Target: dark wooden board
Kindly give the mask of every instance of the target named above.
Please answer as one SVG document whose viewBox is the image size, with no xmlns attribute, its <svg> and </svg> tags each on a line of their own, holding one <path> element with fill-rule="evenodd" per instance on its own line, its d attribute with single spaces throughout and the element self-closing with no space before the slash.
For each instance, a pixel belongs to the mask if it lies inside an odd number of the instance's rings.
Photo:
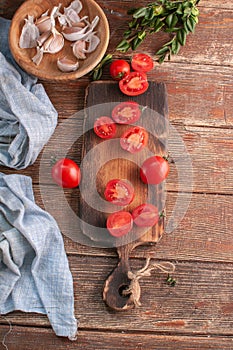
<svg viewBox="0 0 233 350">
<path fill-rule="evenodd" d="M 168 113 L 167 109 L 166 92 L 164 84 L 160 83 L 150 82 L 150 86 L 148 90 L 145 94 L 132 98 L 127 97 L 120 92 L 117 82 L 96 82 L 89 85 L 86 97 L 86 104 L 87 110 L 84 122 L 84 142 L 82 155 L 82 159 L 88 158 L 83 166 L 84 179 L 82 183 L 81 191 L 80 216 L 83 221 L 82 229 L 84 234 L 94 241 L 97 245 L 110 246 L 120 246 L 133 240 L 130 237 L 129 241 L 116 240 L 110 236 L 108 232 L 101 231 L 101 237 L 98 231 L 92 228 L 98 227 L 105 228 L 106 218 L 114 206 L 110 203 L 105 202 L 100 202 L 103 198 L 103 194 L 106 183 L 111 179 L 118 178 L 128 179 L 134 185 L 135 191 L 135 197 L 132 203 L 123 209 L 130 211 L 138 205 L 144 202 L 149 202 L 157 206 L 160 212 L 164 209 L 165 200 L 164 191 L 164 183 L 154 186 L 149 187 L 141 182 L 139 174 L 139 169 L 140 165 L 148 156 L 148 154 L 158 154 L 163 155 L 167 153 L 166 144 L 168 129 L 167 115 Z M 131 127 L 127 125 L 117 125 L 117 134 L 115 138 L 108 141 L 103 140 L 97 137 L 93 131 L 94 120 L 101 115 L 111 116 L 111 111 L 117 103 L 129 100 L 137 101 L 142 107 L 147 106 L 137 124 L 142 126 L 150 132 L 148 148 L 136 154 L 132 154 L 121 149 L 119 142 L 119 138 L 123 131 Z M 143 234 L 134 227 L 133 233 L 141 242 L 157 242 L 163 232 L 163 220 L 161 219 L 157 225 Z"/>
<path fill-rule="evenodd" d="M 125 95 L 120 92 L 117 82 L 95 82 L 89 85 L 86 94 L 86 110 L 84 120 L 84 137 L 82 157 L 83 162 L 82 167 L 83 178 L 80 188 L 81 192 L 80 205 L 80 217 L 82 221 L 81 226 L 83 234 L 88 237 L 94 246 L 105 247 L 117 247 L 119 258 L 118 266 L 106 281 L 103 293 L 103 298 L 109 306 L 116 310 L 123 310 L 134 307 L 135 302 L 122 295 L 122 289 L 129 287 L 130 281 L 127 274 L 130 270 L 129 254 L 136 246 L 148 243 L 156 243 L 162 236 L 164 229 L 164 219 L 160 218 L 158 224 L 151 228 L 139 228 L 134 225 L 130 233 L 120 238 L 112 237 L 106 228 L 106 221 L 108 216 L 112 211 L 121 210 L 131 211 L 139 205 L 146 202 L 153 204 L 158 207 L 159 212 L 164 211 L 165 203 L 165 183 L 147 186 L 141 182 L 139 172 L 140 166 L 146 158 L 155 154 L 164 156 L 167 152 L 167 139 L 169 126 L 168 121 L 168 112 L 166 88 L 163 83 L 150 82 L 148 90 L 143 94 L 133 98 Z M 93 130 L 94 120 L 101 116 L 110 116 L 114 106 L 121 102 L 135 100 L 143 109 L 141 117 L 137 124 L 144 127 L 149 133 L 148 147 L 135 154 L 131 154 L 120 147 L 119 139 L 123 132 L 131 126 L 117 124 L 117 134 L 112 140 L 104 140 L 96 136 Z M 116 209 L 114 205 L 104 200 L 103 194 L 107 182 L 115 178 L 126 179 L 133 184 L 135 191 L 135 197 L 132 203 L 125 207 Z"/>
</svg>

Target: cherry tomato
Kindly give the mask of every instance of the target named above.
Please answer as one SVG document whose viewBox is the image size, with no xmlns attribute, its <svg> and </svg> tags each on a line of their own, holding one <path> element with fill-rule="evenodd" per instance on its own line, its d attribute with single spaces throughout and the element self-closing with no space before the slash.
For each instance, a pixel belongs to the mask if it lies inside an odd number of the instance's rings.
<svg viewBox="0 0 233 350">
<path fill-rule="evenodd" d="M 128 74 L 123 78 L 119 81 L 119 87 L 121 91 L 125 94 L 129 96 L 135 96 L 139 95 L 143 93 L 148 89 L 149 85 L 146 74 L 142 72 L 136 72 L 136 71 Z"/>
<path fill-rule="evenodd" d="M 133 220 L 132 216 L 129 212 L 125 211 L 121 211 L 110 214 L 107 220 L 106 226 L 111 235 L 115 237 L 120 237 L 125 235 L 132 229 L 133 225 Z"/>
<path fill-rule="evenodd" d="M 116 132 L 116 125 L 111 118 L 110 118 L 106 116 L 102 116 L 98 118 L 97 118 L 94 123 L 94 131 L 98 137 L 105 139 L 109 139 L 115 136 Z"/>
<path fill-rule="evenodd" d="M 120 206 L 129 205 L 127 204 L 131 203 L 134 198 L 134 188 L 132 184 L 129 181 L 125 180 L 118 179 L 115 179 L 111 180 L 107 183 L 106 188 L 104 194 L 106 200 Z"/>
<path fill-rule="evenodd" d="M 123 124 L 131 124 L 135 122 L 139 119 L 141 115 L 141 111 L 140 107 L 138 103 L 133 101 L 127 101 L 129 102 L 124 102 L 120 103 L 113 108 L 112 113 L 112 118 L 116 123 Z"/>
<path fill-rule="evenodd" d="M 66 158 L 62 158 L 56 162 L 52 168 L 52 177 L 55 182 L 60 186 L 64 188 L 74 188 L 78 186 L 80 182 L 81 178 L 81 172 L 79 167 L 73 160 Z"/>
<path fill-rule="evenodd" d="M 113 61 L 110 65 L 110 73 L 111 77 L 115 80 L 119 80 L 123 78 L 123 77 L 129 73 L 130 73 L 130 64 L 126 61 L 121 59 Z"/>
<path fill-rule="evenodd" d="M 153 156 L 145 160 L 140 169 L 140 176 L 142 181 L 147 184 L 158 184 L 162 182 L 163 180 L 167 178 L 169 171 L 169 164 L 167 160 L 162 157 L 158 156 Z"/>
<path fill-rule="evenodd" d="M 140 151 L 147 145 L 148 141 L 148 135 L 147 131 L 143 128 L 139 126 L 136 126 L 129 129 L 124 132 L 120 139 L 120 144 L 123 149 L 126 150 L 131 153 L 135 153 Z"/>
<path fill-rule="evenodd" d="M 133 70 L 141 72 L 147 72 L 153 69 L 154 65 L 153 59 L 148 55 L 147 54 L 139 53 L 137 54 L 135 54 L 132 58 L 131 65 L 133 69 Z"/>
<path fill-rule="evenodd" d="M 159 217 L 158 208 L 151 204 L 144 203 L 135 208 L 132 213 L 132 216 L 135 224 L 140 227 L 151 227 L 158 223 Z"/>
</svg>

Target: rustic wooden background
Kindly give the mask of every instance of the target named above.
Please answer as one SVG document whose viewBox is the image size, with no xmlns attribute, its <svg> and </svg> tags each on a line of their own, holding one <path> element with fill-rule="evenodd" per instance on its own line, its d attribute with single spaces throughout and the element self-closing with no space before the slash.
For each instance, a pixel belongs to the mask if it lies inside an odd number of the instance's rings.
<svg viewBox="0 0 233 350">
<path fill-rule="evenodd" d="M 182 137 L 192 159 L 194 182 L 190 205 L 185 217 L 175 231 L 164 236 L 157 246 L 147 249 L 154 261 L 170 261 L 176 265 L 175 277 L 177 281 L 176 287 L 171 287 L 166 284 L 164 275 L 158 272 L 153 272 L 151 277 L 142 279 L 142 306 L 127 313 L 116 313 L 108 309 L 102 301 L 102 288 L 107 276 L 117 264 L 116 250 L 85 247 L 64 237 L 65 245 L 74 279 L 76 316 L 79 320 L 79 339 L 74 343 L 54 335 L 46 316 L 16 312 L 0 318 L 0 349 L 5 349 L 1 342 L 11 323 L 13 328 L 4 341 L 10 350 L 81 349 L 92 350 L 127 349 L 169 349 L 233 349 L 233 219 L 233 163 L 232 159 L 233 147 L 233 42 L 232 38 L 233 24 L 233 0 L 201 0 L 199 5 L 200 13 L 200 20 L 194 34 L 188 37 L 186 45 L 172 61 L 157 65 L 149 75 L 150 79 L 166 83 L 168 94 L 169 118 Z M 90 81 L 87 76 L 77 81 L 63 84 L 59 83 L 42 82 L 59 114 L 59 122 L 72 117 L 74 113 L 83 108 L 85 89 Z M 108 51 L 111 52 L 121 37 L 127 22 L 126 9 L 136 5 L 134 1 L 98 0 L 108 17 L 111 31 L 111 37 Z M 171 213 L 178 194 L 176 169 L 174 164 L 167 182 L 167 214 Z M 40 162 L 40 156 L 35 164 L 20 173 L 33 177 L 33 184 L 37 203 L 43 207 L 40 191 L 41 186 L 52 186 L 45 183 L 39 185 L 38 171 Z M 0 15 L 10 19 L 22 0 L 0 0 Z M 157 34 L 156 39 L 152 37 L 138 50 L 152 54 L 165 39 L 163 35 Z M 144 264 L 145 249 L 141 247 L 133 253 L 131 265 L 135 270 Z M 67 198 L 73 207 L 77 208 L 77 191 L 66 191 Z M 73 159 L 79 162 L 81 158 L 81 142 L 76 144 L 72 150 Z M 190 195 L 184 185 L 181 196 L 185 199 Z M 0 170 L 6 173 L 16 172 L 2 167 Z M 106 70 L 102 79 L 111 78 Z M 77 122 L 82 127 L 81 117 Z M 54 193 L 54 205 L 56 205 L 56 197 Z M 139 5 L 148 3 L 144 0 Z"/>
</svg>

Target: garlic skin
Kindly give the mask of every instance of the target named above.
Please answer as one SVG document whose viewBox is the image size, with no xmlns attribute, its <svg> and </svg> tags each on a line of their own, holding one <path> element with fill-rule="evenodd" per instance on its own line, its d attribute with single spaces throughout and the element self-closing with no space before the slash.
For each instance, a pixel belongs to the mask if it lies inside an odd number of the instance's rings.
<svg viewBox="0 0 233 350">
<path fill-rule="evenodd" d="M 25 23 L 22 29 L 22 30 L 19 41 L 19 47 L 22 48 L 32 48 L 37 46 L 37 40 L 40 35 L 39 30 L 35 24 L 34 23 L 34 17 L 29 15 L 27 19 L 25 19 Z"/>
<path fill-rule="evenodd" d="M 75 71 L 77 70 L 79 66 L 79 62 L 78 61 L 74 61 L 70 59 L 65 56 L 63 57 L 58 59 L 57 61 L 57 65 L 59 69 L 63 72 L 70 72 Z"/>
</svg>

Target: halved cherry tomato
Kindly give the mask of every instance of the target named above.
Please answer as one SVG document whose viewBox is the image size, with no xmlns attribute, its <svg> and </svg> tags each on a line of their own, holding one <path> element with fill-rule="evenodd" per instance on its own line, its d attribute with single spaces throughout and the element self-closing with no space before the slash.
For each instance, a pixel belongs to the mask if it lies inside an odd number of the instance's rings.
<svg viewBox="0 0 233 350">
<path fill-rule="evenodd" d="M 126 61 L 122 59 L 121 59 L 113 61 L 110 65 L 110 73 L 111 77 L 115 80 L 119 80 L 123 78 L 123 77 L 129 73 L 130 73 L 130 64 Z"/>
<path fill-rule="evenodd" d="M 141 115 L 141 111 L 140 107 L 138 103 L 133 101 L 126 101 L 128 102 L 123 102 L 118 104 L 113 108 L 112 113 L 112 118 L 116 123 L 123 124 L 131 124 L 135 122 L 139 119 Z"/>
<path fill-rule="evenodd" d="M 146 130 L 142 127 L 138 126 L 136 126 L 129 129 L 124 132 L 120 139 L 120 144 L 123 149 L 126 150 L 131 153 L 135 153 L 141 151 L 146 145 L 147 147 L 148 139 L 148 134 Z"/>
<path fill-rule="evenodd" d="M 151 204 L 143 203 L 134 209 L 132 213 L 132 216 L 135 224 L 140 227 L 151 227 L 158 223 L 159 217 L 158 208 L 155 206 Z"/>
<path fill-rule="evenodd" d="M 134 71 L 136 72 L 131 72 L 119 81 L 119 87 L 121 91 L 125 94 L 129 96 L 135 96 L 139 95 L 143 93 L 148 89 L 149 85 L 146 74 L 142 72 L 138 72 Z"/>
<path fill-rule="evenodd" d="M 104 194 L 106 200 L 116 205 L 122 206 L 127 205 L 133 201 L 134 197 L 134 187 L 128 180 L 114 179 L 112 180 L 111 180 L 107 183 L 106 188 Z"/>
<path fill-rule="evenodd" d="M 133 225 L 133 220 L 132 216 L 129 212 L 125 211 L 121 211 L 110 214 L 107 220 L 106 226 L 111 235 L 115 237 L 120 237 L 125 235 L 132 229 Z"/>
<path fill-rule="evenodd" d="M 133 70 L 141 72 L 147 72 L 153 69 L 154 65 L 153 59 L 148 55 L 143 53 L 137 53 L 139 54 L 135 54 L 132 58 L 131 65 L 133 69 Z"/>
<path fill-rule="evenodd" d="M 94 123 L 94 131 L 98 137 L 105 139 L 109 139 L 115 136 L 116 132 L 116 125 L 111 118 L 110 118 L 106 116 L 102 116 L 98 118 L 97 118 Z"/>
<path fill-rule="evenodd" d="M 59 160 L 53 165 L 51 173 L 53 180 L 60 186 L 64 188 L 74 188 L 78 186 L 80 182 L 81 178 L 81 172 L 79 166 L 72 160 L 67 158 L 63 158 Z"/>
<path fill-rule="evenodd" d="M 160 156 L 153 156 L 145 160 L 140 169 L 140 176 L 142 181 L 147 184 L 158 184 L 160 183 L 167 178 L 169 171 L 169 165 L 168 161 L 164 158 Z"/>
</svg>

